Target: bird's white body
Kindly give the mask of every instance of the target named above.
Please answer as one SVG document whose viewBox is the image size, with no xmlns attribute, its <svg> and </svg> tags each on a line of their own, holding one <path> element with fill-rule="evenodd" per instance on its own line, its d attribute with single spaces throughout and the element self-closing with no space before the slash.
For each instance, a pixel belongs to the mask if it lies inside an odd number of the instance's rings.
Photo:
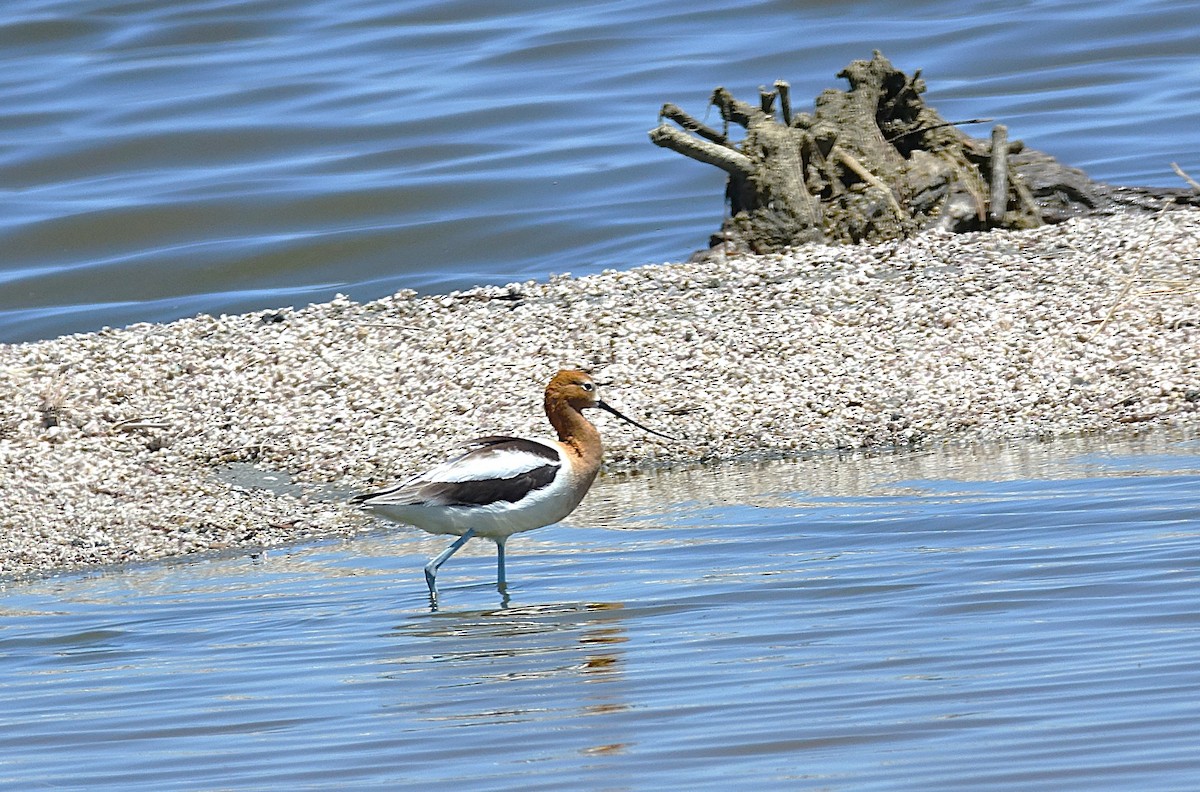
<svg viewBox="0 0 1200 792">
<path fill-rule="evenodd" d="M 561 521 L 581 503 L 596 473 L 582 469 L 577 458 L 560 442 L 497 437 L 485 438 L 465 444 L 470 450 L 402 483 L 363 500 L 363 504 L 387 519 L 412 525 L 432 534 L 461 535 L 470 529 L 478 536 L 500 541 L 515 533 L 531 530 Z"/>
</svg>

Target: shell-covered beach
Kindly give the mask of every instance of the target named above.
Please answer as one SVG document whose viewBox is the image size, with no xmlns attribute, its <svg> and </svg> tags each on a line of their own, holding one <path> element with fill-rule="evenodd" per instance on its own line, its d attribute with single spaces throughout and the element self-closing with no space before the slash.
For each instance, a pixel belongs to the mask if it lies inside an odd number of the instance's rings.
<svg viewBox="0 0 1200 792">
<path fill-rule="evenodd" d="M 1149 217 L 1099 217 L 1033 231 L 962 235 L 928 234 L 900 243 L 847 247 L 807 246 L 768 256 L 719 257 L 428 296 L 407 292 L 361 305 L 346 299 L 299 308 L 144 325 L 0 347 L 0 476 L 0 576 L 14 576 L 231 548 L 268 546 L 371 529 L 371 518 L 344 503 L 346 494 L 406 475 L 439 458 L 459 440 L 482 434 L 546 435 L 540 392 L 553 372 L 564 365 L 590 368 L 607 384 L 603 398 L 629 415 L 686 440 L 674 444 L 597 414 L 610 468 L 717 460 L 818 450 L 1065 435 L 1196 422 L 1200 407 L 1200 212 L 1182 210 Z M 227 472 L 230 465 L 286 474 L 293 485 L 270 490 L 247 487 Z"/>
</svg>

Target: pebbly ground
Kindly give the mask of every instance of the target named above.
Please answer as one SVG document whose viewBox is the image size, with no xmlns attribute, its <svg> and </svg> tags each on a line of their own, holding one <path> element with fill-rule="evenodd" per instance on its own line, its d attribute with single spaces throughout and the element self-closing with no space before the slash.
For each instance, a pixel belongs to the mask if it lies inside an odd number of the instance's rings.
<svg viewBox="0 0 1200 792">
<path fill-rule="evenodd" d="M 407 292 L 362 305 L 344 298 L 304 308 L 141 325 L 0 348 L 0 578 L 234 547 L 260 547 L 369 530 L 373 520 L 345 504 L 343 495 L 406 475 L 440 458 L 456 441 L 486 433 L 547 435 L 540 392 L 552 372 L 565 365 L 592 368 L 608 383 L 603 397 L 625 413 L 686 440 L 671 444 L 597 413 L 610 468 L 789 454 L 810 450 L 1055 436 L 1200 421 L 1200 212 L 1182 210 L 1151 218 L 1119 217 L 1083 220 L 1029 232 L 922 236 L 905 242 L 853 247 L 806 246 L 783 254 L 667 264 L 423 297 Z M 286 472 L 297 486 L 269 491 L 245 485 L 229 468 Z"/>
</svg>

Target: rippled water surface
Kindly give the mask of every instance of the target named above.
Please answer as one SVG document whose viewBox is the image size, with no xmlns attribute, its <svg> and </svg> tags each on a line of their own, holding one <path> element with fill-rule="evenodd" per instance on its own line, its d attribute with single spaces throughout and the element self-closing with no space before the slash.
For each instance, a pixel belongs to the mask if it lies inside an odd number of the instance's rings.
<svg viewBox="0 0 1200 792">
<path fill-rule="evenodd" d="M 1200 443 L 1158 434 L 1126 442 L 1081 441 L 713 467 L 603 478 L 573 523 L 518 537 L 510 544 L 511 602 L 501 608 L 489 548 L 471 543 L 442 570 L 442 611 L 430 613 L 419 566 L 445 543 L 409 530 L 246 557 L 157 564 L 6 586 L 0 601 L 0 787 L 144 789 L 727 789 L 753 783 L 769 789 L 1187 789 L 1200 780 L 1200 568 Z"/>
<path fill-rule="evenodd" d="M 949 119 L 994 117 L 1017 136 L 1106 181 L 1181 186 L 1170 161 L 1200 176 L 1200 16 L 1189 2 L 1039 0 L 998 4 L 940 0 L 911 2 L 592 2 L 584 3 L 387 0 L 8 0 L 0 29 L 0 341 L 27 340 L 112 325 L 329 300 L 338 290 L 364 300 L 407 288 L 430 291 L 681 259 L 703 245 L 721 221 L 723 181 L 718 171 L 651 146 L 646 136 L 663 101 L 673 101 L 699 116 L 717 84 L 748 97 L 777 78 L 790 79 L 798 109 L 827 87 L 844 87 L 835 72 L 878 47 L 904 70 L 925 70 L 929 101 Z"/>
</svg>

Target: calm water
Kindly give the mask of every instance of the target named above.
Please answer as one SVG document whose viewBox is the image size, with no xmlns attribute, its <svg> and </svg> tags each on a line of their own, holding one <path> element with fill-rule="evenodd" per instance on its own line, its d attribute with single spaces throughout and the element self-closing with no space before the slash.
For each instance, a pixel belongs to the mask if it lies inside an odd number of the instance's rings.
<svg viewBox="0 0 1200 792">
<path fill-rule="evenodd" d="M 754 783 L 769 789 L 1195 789 L 1200 780 L 1200 440 L 1157 434 L 1132 441 L 1029 444 L 867 458 L 827 456 L 796 462 L 713 467 L 602 479 L 574 525 L 548 528 L 510 544 L 511 604 L 500 609 L 488 548 L 470 545 L 442 570 L 443 610 L 429 613 L 419 565 L 445 542 L 407 531 L 245 557 L 153 565 L 7 586 L 0 603 L 0 788 L 173 789 L 728 789 Z"/>
<path fill-rule="evenodd" d="M 109 325 L 324 301 L 340 290 L 362 300 L 409 288 L 429 291 L 680 259 L 701 246 L 723 216 L 720 173 L 655 147 L 645 138 L 665 100 L 701 115 L 712 88 L 723 84 L 745 97 L 777 78 L 790 79 L 800 107 L 826 87 L 844 87 L 835 72 L 879 47 L 901 68 L 925 70 L 931 103 L 950 119 L 995 116 L 1017 136 L 1104 180 L 1134 184 L 1181 184 L 1168 167 L 1171 160 L 1200 176 L 1200 16 L 1189 2 L 1052 0 L 1001 3 L 724 0 L 498 4 L 476 0 L 7 0 L 0 28 L 0 341 L 34 339 Z"/>
</svg>

